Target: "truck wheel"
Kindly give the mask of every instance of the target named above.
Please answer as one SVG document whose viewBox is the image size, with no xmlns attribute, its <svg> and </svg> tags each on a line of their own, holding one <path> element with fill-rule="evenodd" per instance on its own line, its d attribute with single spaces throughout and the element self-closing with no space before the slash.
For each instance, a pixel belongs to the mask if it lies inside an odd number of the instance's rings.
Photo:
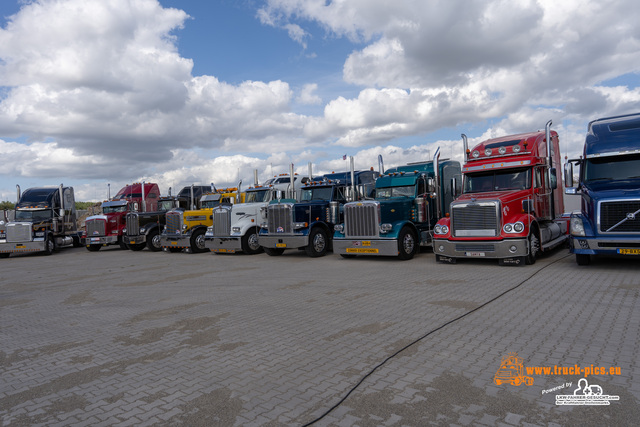
<svg viewBox="0 0 640 427">
<path fill-rule="evenodd" d="M 589 265 L 591 261 L 590 256 L 589 254 L 576 254 L 576 263 L 580 266 L 584 266 Z"/>
<path fill-rule="evenodd" d="M 52 236 L 50 235 L 49 235 L 46 240 L 44 250 L 45 255 L 52 255 L 55 249 L 55 242 Z"/>
<path fill-rule="evenodd" d="M 190 241 L 190 246 L 192 253 L 201 253 L 209 251 L 205 246 L 205 234 L 206 230 L 202 229 L 197 229 L 192 235 Z"/>
<path fill-rule="evenodd" d="M 267 255 L 272 256 L 279 256 L 283 254 L 285 249 L 283 248 L 270 248 L 264 247 L 264 251 Z"/>
<path fill-rule="evenodd" d="M 73 236 L 72 237 L 73 243 L 73 247 L 80 247 L 82 246 L 81 241 L 79 236 L 75 235 Z"/>
<path fill-rule="evenodd" d="M 128 245 L 121 239 L 118 242 L 119 247 L 124 250 L 128 249 Z"/>
<path fill-rule="evenodd" d="M 539 251 L 540 246 L 538 238 L 534 231 L 532 231 L 529 236 L 529 254 L 525 258 L 525 262 L 527 265 L 531 265 L 535 264 Z"/>
<path fill-rule="evenodd" d="M 258 239 L 258 235 L 256 229 L 250 229 L 242 238 L 241 244 L 242 250 L 245 254 L 249 254 L 253 255 L 262 252 L 262 248 L 259 244 Z"/>
<path fill-rule="evenodd" d="M 99 251 L 101 249 L 102 245 L 89 245 L 85 247 L 88 249 L 86 250 L 93 252 Z"/>
<path fill-rule="evenodd" d="M 406 226 L 402 228 L 398 237 L 398 257 L 402 260 L 407 260 L 412 259 L 418 250 L 418 244 L 417 239 L 414 232 L 410 228 Z"/>
<path fill-rule="evenodd" d="M 7 258 L 10 256 L 10 253 L 0 253 L 0 259 Z"/>
<path fill-rule="evenodd" d="M 327 251 L 328 247 L 328 240 L 326 232 L 321 228 L 317 227 L 312 230 L 309 239 L 309 243 L 305 249 L 308 256 L 311 257 L 320 257 L 325 255 Z"/>
<path fill-rule="evenodd" d="M 146 245 L 149 250 L 155 252 L 159 251 L 162 249 L 161 245 L 160 236 L 158 232 L 158 230 L 152 230 L 147 237 Z"/>
</svg>

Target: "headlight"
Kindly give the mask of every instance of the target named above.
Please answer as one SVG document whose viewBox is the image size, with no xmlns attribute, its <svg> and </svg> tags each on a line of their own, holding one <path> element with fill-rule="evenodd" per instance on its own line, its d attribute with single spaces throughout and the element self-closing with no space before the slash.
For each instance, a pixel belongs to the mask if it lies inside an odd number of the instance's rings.
<svg viewBox="0 0 640 427">
<path fill-rule="evenodd" d="M 380 230 L 382 233 L 386 233 L 392 230 L 393 227 L 392 224 L 386 223 L 382 223 L 384 224 L 380 224 Z"/>
<path fill-rule="evenodd" d="M 268 228 L 268 224 L 265 222 L 264 222 L 260 224 L 260 228 L 265 229 L 266 229 Z"/>
<path fill-rule="evenodd" d="M 123 234 L 127 234 L 127 230 L 125 227 L 123 230 Z"/>
<path fill-rule="evenodd" d="M 298 222 L 294 223 L 294 228 L 297 229 L 305 228 L 309 225 L 308 224 L 307 222 Z"/>
<path fill-rule="evenodd" d="M 239 227 L 232 227 L 232 232 L 237 233 L 239 233 L 241 230 L 241 228 Z"/>
<path fill-rule="evenodd" d="M 444 225 L 443 226 L 442 224 L 441 229 L 442 234 L 447 234 L 449 231 L 448 226 Z"/>
<path fill-rule="evenodd" d="M 182 226 L 182 230 L 186 230 L 188 227 L 188 225 L 187 224 L 183 224 Z"/>
<path fill-rule="evenodd" d="M 503 227 L 503 231 L 506 233 L 512 233 L 513 231 L 513 225 L 511 224 L 505 224 Z"/>
<path fill-rule="evenodd" d="M 36 232 L 35 235 L 35 236 L 40 237 L 44 237 L 44 234 L 46 234 L 42 231 L 38 231 L 40 232 Z"/>
<path fill-rule="evenodd" d="M 436 225 L 434 228 L 434 233 L 436 234 L 443 235 L 448 233 L 448 228 L 446 225 L 442 225 L 436 224 Z"/>
<path fill-rule="evenodd" d="M 578 217 L 572 217 L 570 221 L 570 231 L 571 235 L 578 236 L 583 236 L 587 235 L 585 233 L 583 221 Z"/>
<path fill-rule="evenodd" d="M 523 223 L 521 222 L 516 222 L 513 227 L 513 228 L 516 233 L 520 233 L 524 231 L 525 227 Z"/>
<path fill-rule="evenodd" d="M 337 224 L 335 225 L 334 226 L 334 231 L 341 233 L 343 232 L 344 228 L 343 224 Z"/>
</svg>

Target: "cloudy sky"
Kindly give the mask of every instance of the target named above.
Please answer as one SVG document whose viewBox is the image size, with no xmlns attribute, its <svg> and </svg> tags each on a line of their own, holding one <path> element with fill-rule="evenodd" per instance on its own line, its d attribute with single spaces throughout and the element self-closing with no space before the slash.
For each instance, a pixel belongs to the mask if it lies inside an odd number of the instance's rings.
<svg viewBox="0 0 640 427">
<path fill-rule="evenodd" d="M 343 155 L 354 156 L 357 168 L 377 167 L 377 154 L 384 154 L 385 167 L 430 158 L 439 145 L 444 156 L 461 159 L 461 133 L 467 134 L 472 144 L 491 137 L 540 129 L 550 118 L 560 135 L 562 152 L 573 158 L 580 153 L 588 121 L 601 117 L 640 111 L 640 8 L 635 0 L 484 0 L 214 0 L 1 0 L 0 13 L 0 199 L 15 201 L 15 187 L 62 184 L 75 186 L 77 200 L 103 200 L 109 182 L 114 191 L 131 181 L 159 182 L 162 192 L 193 183 L 224 185 L 252 181 L 254 168 L 259 170 L 261 179 L 286 170 L 291 162 L 303 173 L 310 161 L 318 173 L 344 169 Z"/>
</svg>

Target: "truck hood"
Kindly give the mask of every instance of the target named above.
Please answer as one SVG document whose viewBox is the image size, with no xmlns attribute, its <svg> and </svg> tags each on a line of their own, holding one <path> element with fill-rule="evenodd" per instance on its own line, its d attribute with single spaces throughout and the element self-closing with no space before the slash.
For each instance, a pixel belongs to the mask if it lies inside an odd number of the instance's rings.
<svg viewBox="0 0 640 427">
<path fill-rule="evenodd" d="M 103 220 L 107 221 L 108 219 L 109 218 L 105 215 L 100 214 L 98 215 L 93 215 L 86 218 L 85 221 L 94 220 L 100 219 Z"/>
<path fill-rule="evenodd" d="M 630 180 L 610 181 L 597 181 L 584 184 L 584 188 L 591 198 L 595 200 L 614 198 L 636 198 L 640 197 L 640 179 L 628 179 Z"/>
<path fill-rule="evenodd" d="M 498 191 L 475 193 L 465 193 L 458 197 L 454 203 L 459 202 L 481 201 L 488 200 L 500 200 L 503 204 L 507 204 L 519 200 L 527 198 L 531 194 L 529 190 L 509 190 L 505 191 Z"/>
</svg>

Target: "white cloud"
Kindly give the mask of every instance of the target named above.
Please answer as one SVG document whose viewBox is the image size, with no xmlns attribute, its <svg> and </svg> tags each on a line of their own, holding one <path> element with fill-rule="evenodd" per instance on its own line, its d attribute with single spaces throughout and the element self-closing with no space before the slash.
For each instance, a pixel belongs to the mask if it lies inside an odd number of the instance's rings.
<svg viewBox="0 0 640 427">
<path fill-rule="evenodd" d="M 320 105 L 322 102 L 322 98 L 315 93 L 318 89 L 318 85 L 314 83 L 304 85 L 297 99 L 297 102 L 308 105 Z"/>
</svg>

